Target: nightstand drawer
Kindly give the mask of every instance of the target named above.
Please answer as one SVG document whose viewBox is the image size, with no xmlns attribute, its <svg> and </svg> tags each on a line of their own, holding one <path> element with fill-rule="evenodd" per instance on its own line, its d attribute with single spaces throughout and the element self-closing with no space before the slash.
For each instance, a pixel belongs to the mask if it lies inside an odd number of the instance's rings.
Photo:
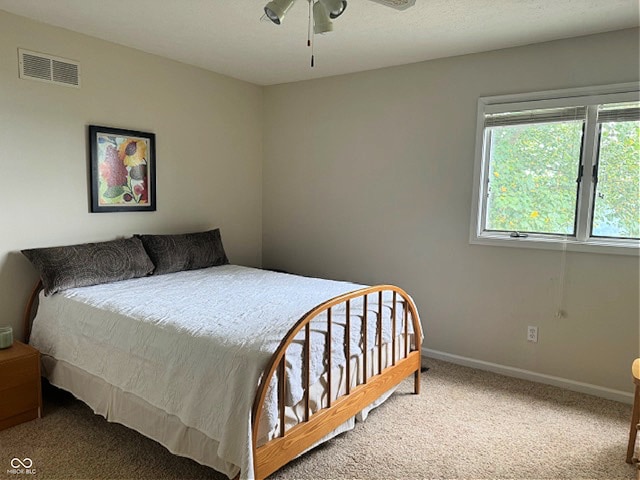
<svg viewBox="0 0 640 480">
<path fill-rule="evenodd" d="M 39 360 L 38 355 L 32 355 L 3 362 L 0 374 L 0 396 L 5 390 L 28 382 L 32 382 L 39 379 Z"/>
<path fill-rule="evenodd" d="M 39 397 L 39 383 L 33 381 L 7 389 L 0 390 L 0 421 L 27 411 L 39 408 L 40 404 Z"/>
<path fill-rule="evenodd" d="M 42 404 L 41 393 L 40 364 L 39 352 L 34 348 L 19 341 L 15 341 L 10 348 L 0 350 L 0 430 L 37 418 L 41 415 Z"/>
</svg>

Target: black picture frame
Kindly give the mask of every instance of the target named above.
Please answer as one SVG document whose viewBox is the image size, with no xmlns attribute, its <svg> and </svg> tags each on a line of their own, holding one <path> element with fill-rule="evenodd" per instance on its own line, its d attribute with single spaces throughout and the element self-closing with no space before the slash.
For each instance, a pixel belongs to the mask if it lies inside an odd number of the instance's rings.
<svg viewBox="0 0 640 480">
<path fill-rule="evenodd" d="M 93 125 L 89 125 L 91 213 L 156 211 L 156 146 L 154 133 Z"/>
</svg>

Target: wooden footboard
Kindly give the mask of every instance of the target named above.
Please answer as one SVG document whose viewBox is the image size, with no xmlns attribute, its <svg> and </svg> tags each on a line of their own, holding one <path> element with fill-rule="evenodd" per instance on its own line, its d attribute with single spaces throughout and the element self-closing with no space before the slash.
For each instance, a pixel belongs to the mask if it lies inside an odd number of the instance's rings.
<svg viewBox="0 0 640 480">
<path fill-rule="evenodd" d="M 414 374 L 414 391 L 417 395 L 420 391 L 421 345 L 421 329 L 415 304 L 403 289 L 388 284 L 365 288 L 336 297 L 316 307 L 303 316 L 288 333 L 271 359 L 262 377 L 254 402 L 252 414 L 252 444 L 254 460 L 254 471 L 256 479 L 263 479 L 315 444 L 410 375 Z M 346 338 L 350 338 L 351 318 L 356 315 L 360 316 L 364 332 L 367 332 L 367 322 L 376 322 L 376 345 L 367 346 L 367 335 L 362 335 L 363 373 L 362 383 L 351 386 L 351 361 L 346 361 L 346 392 L 335 399 L 337 392 L 331 392 L 332 358 L 331 351 L 343 347 L 346 359 L 351 359 L 350 342 L 346 342 L 342 345 L 332 345 L 332 310 L 343 305 L 346 312 Z M 304 415 L 303 421 L 287 430 L 285 421 L 286 355 L 288 348 L 304 328 L 303 378 L 306 382 L 303 401 Z M 325 329 L 325 357 L 328 363 L 326 372 L 327 396 L 327 406 L 311 414 L 310 407 L 310 384 L 311 321 L 323 314 Z M 266 443 L 258 446 L 258 430 L 269 386 L 274 376 L 278 377 L 278 395 L 279 435 Z M 383 338 L 382 325 L 383 295 L 386 291 L 392 293 L 391 334 L 391 364 L 383 369 Z M 371 350 L 378 356 L 378 371 L 368 376 L 367 354 Z M 402 308 L 402 325 L 405 331 L 396 331 L 397 308 Z M 357 298 L 362 304 L 362 311 L 352 311 L 352 305 Z M 409 321 L 413 326 L 413 341 L 410 340 Z M 371 308 L 377 313 L 374 319 L 368 318 Z M 396 345 L 401 337 L 405 345 Z M 314 323 L 314 332 L 319 327 Z M 395 358 L 403 352 L 402 358 Z"/>
</svg>

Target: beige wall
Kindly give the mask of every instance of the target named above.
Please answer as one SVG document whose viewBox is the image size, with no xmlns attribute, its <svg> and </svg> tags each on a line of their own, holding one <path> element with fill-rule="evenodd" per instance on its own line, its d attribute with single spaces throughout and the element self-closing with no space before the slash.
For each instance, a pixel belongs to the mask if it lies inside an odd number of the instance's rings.
<svg viewBox="0 0 640 480">
<path fill-rule="evenodd" d="M 554 316 L 558 305 L 561 253 L 556 251 L 472 245 L 468 243 L 474 157 L 477 99 L 482 96 L 638 81 L 638 29 L 439 60 L 350 75 L 265 88 L 263 188 L 263 264 L 295 272 L 369 283 L 396 283 L 409 291 L 417 302 L 426 331 L 426 348 L 627 392 L 631 389 L 629 366 L 639 352 L 639 263 L 637 257 L 580 253 L 568 253 L 563 308 L 569 316 L 559 319 Z M 526 342 L 526 325 L 539 326 L 539 343 Z"/>
<path fill-rule="evenodd" d="M 0 323 L 14 325 L 17 337 L 21 335 L 21 309 L 37 274 L 18 250 L 25 248 L 107 240 L 140 232 L 169 233 L 220 227 L 229 257 L 234 263 L 256 265 L 261 263 L 261 225 L 262 89 L 254 85 L 103 41 L 0 12 L 0 223 Z M 157 139 L 157 212 L 88 214 L 87 127 L 93 124 L 155 132 Z M 17 51 L 18 47 L 80 61 L 82 71 L 82 85 L 80 90 L 18 78 Z"/>
</svg>

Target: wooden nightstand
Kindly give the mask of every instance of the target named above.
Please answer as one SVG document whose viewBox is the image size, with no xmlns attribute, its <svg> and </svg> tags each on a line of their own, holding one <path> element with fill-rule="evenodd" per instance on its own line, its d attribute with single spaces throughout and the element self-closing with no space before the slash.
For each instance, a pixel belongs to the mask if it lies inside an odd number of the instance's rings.
<svg viewBox="0 0 640 480">
<path fill-rule="evenodd" d="M 18 341 L 14 341 L 13 345 L 7 349 L 0 350 L 0 430 L 40 417 L 42 405 L 40 369 L 40 356 L 37 349 Z"/>
</svg>

